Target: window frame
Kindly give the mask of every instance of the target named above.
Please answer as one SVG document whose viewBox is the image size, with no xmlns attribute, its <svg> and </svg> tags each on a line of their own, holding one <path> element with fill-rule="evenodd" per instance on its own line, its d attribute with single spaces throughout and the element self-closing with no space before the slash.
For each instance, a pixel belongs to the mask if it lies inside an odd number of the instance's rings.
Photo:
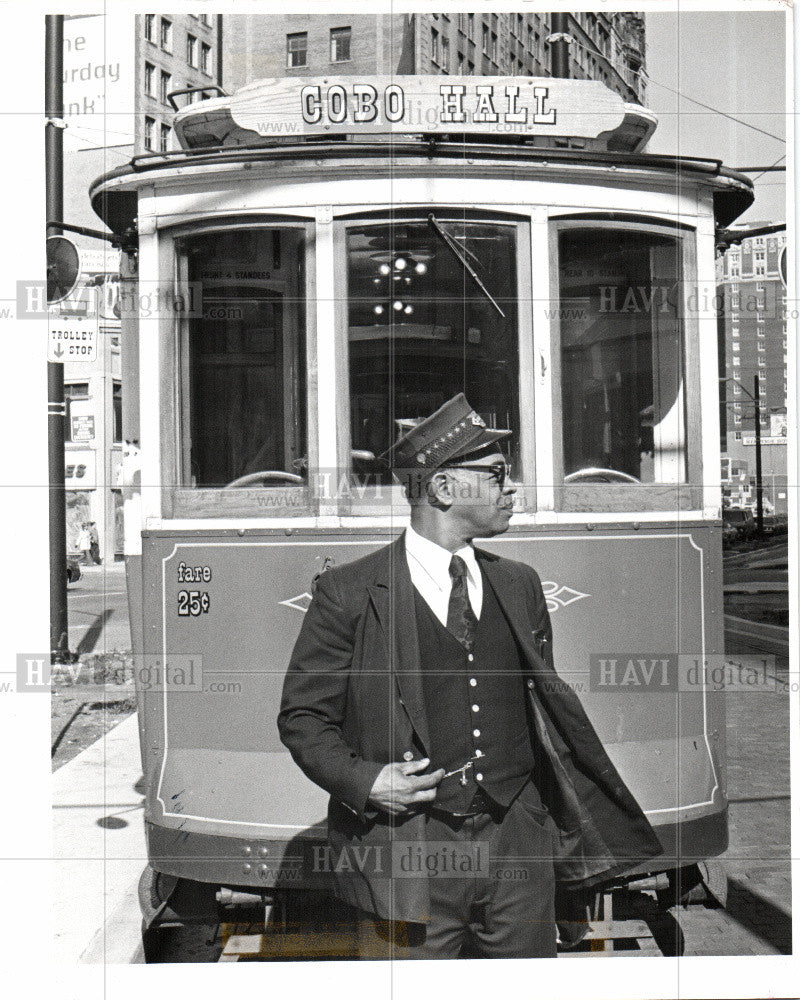
<svg viewBox="0 0 800 1000">
<path fill-rule="evenodd" d="M 171 54 L 173 50 L 173 22 L 161 14 L 159 26 L 159 41 L 161 50 L 167 53 Z"/>
<path fill-rule="evenodd" d="M 333 28 L 330 28 L 329 37 L 329 62 L 335 65 L 352 62 L 352 26 L 345 25 Z M 346 58 L 334 58 L 334 41 L 340 37 L 345 37 L 345 31 L 348 43 L 348 53 Z"/>
<path fill-rule="evenodd" d="M 286 38 L 286 69 L 299 69 L 308 67 L 308 31 L 297 32 L 287 33 Z M 303 63 L 292 64 L 291 60 L 295 50 L 291 49 L 292 41 L 303 39 L 305 43 L 303 51 Z"/>
<path fill-rule="evenodd" d="M 272 517 L 280 519 L 316 516 L 319 511 L 319 500 L 311 481 L 302 486 L 258 486 L 229 490 L 222 487 L 192 486 L 190 469 L 191 425 L 189 318 L 180 316 L 171 321 L 174 351 L 162 350 L 162 368 L 159 374 L 162 399 L 170 400 L 168 412 L 162 412 L 162 441 L 166 444 L 162 456 L 162 516 L 167 518 Z M 312 219 L 284 214 L 259 215 L 228 217 L 179 225 L 162 231 L 165 237 L 163 253 L 173 255 L 176 290 L 188 300 L 188 260 L 185 244 L 194 238 L 240 230 L 294 229 L 304 232 L 303 262 L 305 285 L 297 297 L 304 302 L 305 352 L 297 363 L 305 365 L 305 387 L 303 401 L 306 413 L 306 446 L 309 471 L 318 467 L 318 424 L 315 382 L 311 375 L 315 365 L 317 346 L 315 296 L 316 279 L 315 224 Z"/>
<path fill-rule="evenodd" d="M 337 355 L 343 359 L 336 399 L 336 418 L 339 429 L 338 449 L 338 467 L 351 472 L 350 380 L 348 314 L 349 293 L 347 247 L 347 231 L 350 227 L 383 226 L 393 221 L 425 223 L 429 212 L 434 212 L 441 223 L 469 223 L 508 226 L 515 234 L 517 308 L 517 353 L 518 369 L 517 394 L 520 430 L 519 451 L 519 467 L 512 470 L 517 489 L 517 503 L 523 507 L 525 514 L 535 514 L 537 507 L 533 358 L 533 326 L 531 309 L 523 307 L 532 300 L 531 231 L 531 215 L 436 204 L 423 208 L 406 208 L 394 210 L 390 206 L 339 215 L 334 219 L 335 257 L 335 287 L 345 289 L 337 304 L 335 330 Z M 406 502 L 401 485 L 381 486 L 374 502 L 356 501 L 351 497 L 338 497 L 338 516 L 381 516 L 402 510 Z"/>
<path fill-rule="evenodd" d="M 703 434 L 701 422 L 701 386 L 698 318 L 686 305 L 686 296 L 697 273 L 697 229 L 689 224 L 631 215 L 623 217 L 609 213 L 588 212 L 569 215 L 551 215 L 549 220 L 550 302 L 560 303 L 560 281 L 559 236 L 564 231 L 587 228 L 667 237 L 678 240 L 684 291 L 682 326 L 682 338 L 686 480 L 681 483 L 612 484 L 564 483 L 563 401 L 562 397 L 561 334 L 558 308 L 550 324 L 551 352 L 553 481 L 555 494 L 555 511 L 559 513 L 611 512 L 628 513 L 640 511 L 697 510 L 702 508 L 703 477 L 702 472 Z"/>
</svg>

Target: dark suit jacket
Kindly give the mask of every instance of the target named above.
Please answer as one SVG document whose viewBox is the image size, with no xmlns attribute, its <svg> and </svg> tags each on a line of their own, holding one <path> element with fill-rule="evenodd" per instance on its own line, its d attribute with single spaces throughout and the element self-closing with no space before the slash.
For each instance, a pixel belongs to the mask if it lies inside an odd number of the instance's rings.
<svg viewBox="0 0 800 1000">
<path fill-rule="evenodd" d="M 375 779 L 385 764 L 403 760 L 410 750 L 416 760 L 428 755 L 428 726 L 423 698 L 413 592 L 402 535 L 394 543 L 357 561 L 328 570 L 320 577 L 293 652 L 285 682 L 278 724 L 281 738 L 306 776 L 330 793 L 328 828 L 332 865 L 343 900 L 386 919 L 415 921 L 428 920 L 429 902 L 426 879 L 391 878 L 391 858 L 425 842 L 425 817 L 421 813 L 395 820 L 369 807 L 367 800 Z M 614 768 L 573 690 L 557 676 L 552 664 L 552 631 L 539 577 L 530 566 L 476 549 L 476 556 L 521 648 L 528 695 L 528 713 L 537 755 L 536 783 L 559 832 L 556 859 L 557 879 L 570 888 L 588 887 L 661 852 L 661 846 L 646 818 Z"/>
</svg>

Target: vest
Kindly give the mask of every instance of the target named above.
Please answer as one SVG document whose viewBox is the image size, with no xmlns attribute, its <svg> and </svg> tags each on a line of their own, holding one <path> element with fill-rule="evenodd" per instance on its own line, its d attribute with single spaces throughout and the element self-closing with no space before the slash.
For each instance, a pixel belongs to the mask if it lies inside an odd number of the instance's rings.
<svg viewBox="0 0 800 1000">
<path fill-rule="evenodd" d="M 510 627 L 485 576 L 483 582 L 483 604 L 472 653 L 468 653 L 435 616 L 421 595 L 415 589 L 415 604 L 422 672 L 422 684 L 430 741 L 431 771 L 443 767 L 448 773 L 472 761 L 469 767 L 443 779 L 437 789 L 436 808 L 456 813 L 468 812 L 476 791 L 480 789 L 498 804 L 507 807 L 530 776 L 534 758 L 526 712 L 521 656 Z"/>
</svg>

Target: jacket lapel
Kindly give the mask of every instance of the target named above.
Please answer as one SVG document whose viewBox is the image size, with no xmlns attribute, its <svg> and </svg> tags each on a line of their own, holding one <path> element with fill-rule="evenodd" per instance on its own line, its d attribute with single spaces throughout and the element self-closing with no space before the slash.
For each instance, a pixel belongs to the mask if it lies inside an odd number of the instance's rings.
<svg viewBox="0 0 800 1000">
<path fill-rule="evenodd" d="M 368 589 L 373 606 L 389 645 L 391 660 L 390 667 L 395 677 L 402 704 L 426 753 L 430 744 L 422 686 L 421 667 L 413 588 L 405 554 L 405 537 L 404 533 L 386 549 L 387 558 L 374 582 Z"/>
<path fill-rule="evenodd" d="M 523 595 L 518 584 L 510 573 L 503 567 L 502 563 L 491 555 L 480 550 L 476 550 L 480 565 L 515 636 L 526 656 L 539 670 L 543 668 L 549 672 L 549 667 L 536 648 L 531 628 L 530 615 Z"/>
</svg>

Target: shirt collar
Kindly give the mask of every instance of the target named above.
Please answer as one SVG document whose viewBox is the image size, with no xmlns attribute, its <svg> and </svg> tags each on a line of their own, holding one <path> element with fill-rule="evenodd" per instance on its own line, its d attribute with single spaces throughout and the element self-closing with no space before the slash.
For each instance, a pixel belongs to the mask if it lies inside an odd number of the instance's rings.
<svg viewBox="0 0 800 1000">
<path fill-rule="evenodd" d="M 466 565 L 469 580 L 476 585 L 481 577 L 473 546 L 469 544 L 452 553 L 436 543 L 422 536 L 409 525 L 405 534 L 406 553 L 426 571 L 442 590 L 450 590 L 452 585 L 449 573 L 449 568 L 453 553 L 463 559 Z"/>
</svg>

